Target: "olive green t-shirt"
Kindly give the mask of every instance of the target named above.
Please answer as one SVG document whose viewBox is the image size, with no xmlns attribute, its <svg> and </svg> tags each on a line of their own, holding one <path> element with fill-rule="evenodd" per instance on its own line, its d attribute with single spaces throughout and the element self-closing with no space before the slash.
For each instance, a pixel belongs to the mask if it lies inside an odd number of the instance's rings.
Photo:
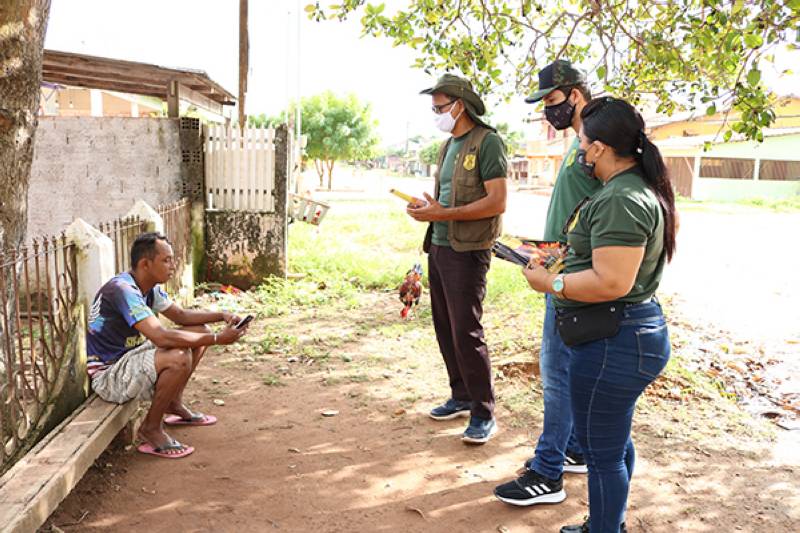
<svg viewBox="0 0 800 533">
<path fill-rule="evenodd" d="M 505 178 L 507 174 L 507 164 L 506 149 L 501 137 L 496 132 L 489 132 L 482 142 L 478 154 L 478 162 L 481 180 L 485 182 L 497 178 Z M 445 208 L 450 206 L 452 186 L 452 179 L 455 163 L 468 133 L 450 141 L 439 175 L 439 194 L 437 199 Z M 432 243 L 441 246 L 450 246 L 448 238 L 448 222 L 433 222 Z"/>
<path fill-rule="evenodd" d="M 629 294 L 617 300 L 624 302 L 642 302 L 653 296 L 660 282 L 665 261 L 664 246 L 664 219 L 662 210 L 656 195 L 634 168 L 612 178 L 580 211 L 567 238 L 571 249 L 565 261 L 565 273 L 578 272 L 592 268 L 592 250 L 608 246 L 645 247 L 645 253 L 633 286 Z M 556 299 L 556 307 L 582 307 L 590 304 L 568 300 Z M 566 291 L 569 296 L 568 279 Z"/>
<path fill-rule="evenodd" d="M 552 193 L 545 224 L 544 235 L 544 240 L 566 242 L 566 236 L 562 232 L 565 223 L 579 203 L 586 198 L 592 196 L 602 185 L 599 180 L 588 177 L 576 162 L 576 154 L 579 147 L 579 140 L 577 136 L 570 146 L 560 168 Z"/>
</svg>

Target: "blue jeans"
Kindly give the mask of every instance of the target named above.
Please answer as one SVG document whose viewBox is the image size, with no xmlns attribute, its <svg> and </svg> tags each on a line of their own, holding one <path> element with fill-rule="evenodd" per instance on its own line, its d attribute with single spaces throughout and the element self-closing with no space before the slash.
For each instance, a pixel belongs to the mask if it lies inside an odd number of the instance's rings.
<svg viewBox="0 0 800 533">
<path fill-rule="evenodd" d="M 580 448 L 573 431 L 571 404 L 569 385 L 569 372 L 570 350 L 562 341 L 556 329 L 555 308 L 550 294 L 546 297 L 546 305 L 540 353 L 540 371 L 543 388 L 544 415 L 543 428 L 536 447 L 535 456 L 530 468 L 540 474 L 552 479 L 557 479 L 562 476 L 565 451 L 579 452 Z"/>
<path fill-rule="evenodd" d="M 570 375 L 571 402 L 576 434 L 588 465 L 589 481 L 590 533 L 618 533 L 620 526 L 624 521 L 630 481 L 633 473 L 635 453 L 631 435 L 631 426 L 636 401 L 648 385 L 653 382 L 667 364 L 671 350 L 668 330 L 660 305 L 654 301 L 626 306 L 618 335 L 571 348 Z"/>
</svg>

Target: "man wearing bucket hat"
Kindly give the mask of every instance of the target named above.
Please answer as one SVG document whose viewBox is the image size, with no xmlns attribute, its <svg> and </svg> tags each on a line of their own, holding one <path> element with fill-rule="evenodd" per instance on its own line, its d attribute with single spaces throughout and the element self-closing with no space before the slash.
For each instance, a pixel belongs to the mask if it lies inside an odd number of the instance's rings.
<svg viewBox="0 0 800 533">
<path fill-rule="evenodd" d="M 543 427 L 534 456 L 525 463 L 525 472 L 518 478 L 495 488 L 495 495 L 502 501 L 514 505 L 525 506 L 543 503 L 559 503 L 567 497 L 563 487 L 563 473 L 587 473 L 587 467 L 572 429 L 571 408 L 568 371 L 569 363 L 569 352 L 556 330 L 554 305 L 551 296 L 547 294 L 540 353 L 540 374 L 542 378 L 544 413 Z M 578 133 L 581 127 L 580 113 L 591 98 L 584 73 L 565 60 L 557 60 L 544 67 L 539 73 L 538 90 L 525 100 L 529 104 L 543 100 L 545 118 L 555 130 L 573 129 L 576 135 L 563 160 L 553 190 L 548 210 L 543 240 L 566 242 L 566 236 L 562 232 L 566 222 L 580 202 L 602 187 L 600 181 L 587 177 L 575 160 L 579 144 Z"/>
<path fill-rule="evenodd" d="M 431 410 L 430 417 L 436 420 L 446 420 L 469 415 L 469 424 L 461 437 L 464 442 L 479 444 L 486 442 L 498 431 L 493 412 L 495 403 L 490 359 L 482 325 L 482 304 L 486 291 L 486 278 L 491 258 L 491 247 L 501 232 L 501 215 L 505 210 L 507 161 L 504 143 L 495 130 L 481 119 L 486 110 L 483 102 L 468 80 L 446 73 L 432 87 L 421 92 L 432 97 L 432 109 L 437 127 L 451 136 L 440 147 L 433 197 L 425 193 L 426 205 L 408 205 L 408 214 L 416 220 L 429 223 L 423 248 L 429 255 L 429 278 L 434 328 L 449 378 L 451 397 L 444 403 Z"/>
</svg>

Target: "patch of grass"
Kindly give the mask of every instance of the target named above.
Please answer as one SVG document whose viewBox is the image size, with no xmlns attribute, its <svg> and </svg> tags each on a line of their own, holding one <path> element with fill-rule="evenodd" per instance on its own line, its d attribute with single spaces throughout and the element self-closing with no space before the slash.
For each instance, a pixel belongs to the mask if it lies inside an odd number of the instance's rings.
<svg viewBox="0 0 800 533">
<path fill-rule="evenodd" d="M 317 362 L 327 362 L 331 355 L 330 351 L 326 350 L 314 345 L 305 345 L 302 349 L 301 354 L 307 358 L 315 360 Z"/>
<path fill-rule="evenodd" d="M 778 199 L 771 199 L 760 197 L 749 198 L 729 201 L 717 201 L 719 202 L 694 200 L 683 197 L 677 197 L 676 202 L 681 210 L 700 211 L 707 212 L 724 211 L 728 211 L 732 208 L 753 208 L 767 210 L 775 212 L 796 212 L 800 211 L 800 195 L 796 195 Z"/>
<path fill-rule="evenodd" d="M 747 199 L 737 202 L 746 205 L 763 208 L 775 211 L 800 211 L 800 195 L 796 195 L 791 197 L 778 199 L 773 199 L 755 198 Z"/>
<path fill-rule="evenodd" d="M 498 396 L 501 404 L 512 413 L 510 425 L 517 428 L 528 427 L 534 422 L 539 420 L 543 412 L 543 402 L 541 394 L 531 387 L 518 387 L 504 389 Z"/>
<path fill-rule="evenodd" d="M 258 342 L 253 350 L 257 353 L 283 353 L 293 348 L 297 345 L 298 341 L 297 337 L 289 334 L 275 333 L 267 332 Z"/>
<path fill-rule="evenodd" d="M 420 251 L 427 225 L 414 222 L 394 201 L 354 201 L 337 201 L 320 227 L 299 223 L 290 226 L 289 253 L 289 269 L 305 276 L 300 279 L 270 279 L 256 289 L 256 295 L 262 306 L 261 313 L 269 317 L 283 315 L 291 308 L 334 306 L 344 310 L 358 307 L 357 295 L 360 290 L 396 290 L 408 270 L 416 263 L 421 263 L 426 272 L 422 283 L 427 286 L 427 256 Z M 493 260 L 488 276 L 488 290 L 484 305 L 502 309 L 506 312 L 539 313 L 543 308 L 543 298 L 529 288 L 518 267 L 499 260 Z M 424 306 L 417 309 L 417 319 L 404 324 L 405 330 L 414 329 L 430 322 L 430 309 Z"/>
<path fill-rule="evenodd" d="M 266 374 L 262 377 L 262 381 L 264 385 L 271 386 L 286 386 L 279 376 L 269 373 L 271 374 Z"/>
<path fill-rule="evenodd" d="M 424 262 L 420 250 L 425 230 L 425 225 L 414 222 L 395 201 L 368 202 L 339 202 L 334 205 L 323 224 L 317 228 L 306 224 L 293 224 L 290 228 L 289 266 L 291 271 L 304 273 L 316 280 L 335 285 L 342 282 L 358 288 L 373 289 L 393 289 L 401 283 L 406 272 L 417 262 Z"/>
</svg>

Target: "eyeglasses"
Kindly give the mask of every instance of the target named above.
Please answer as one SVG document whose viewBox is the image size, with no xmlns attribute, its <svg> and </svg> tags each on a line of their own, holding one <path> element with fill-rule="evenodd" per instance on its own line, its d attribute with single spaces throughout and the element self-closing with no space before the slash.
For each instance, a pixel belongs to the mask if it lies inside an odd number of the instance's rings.
<svg viewBox="0 0 800 533">
<path fill-rule="evenodd" d="M 567 219 L 562 229 L 562 234 L 566 236 L 572 231 L 577 223 L 581 209 L 590 201 L 591 197 L 586 197 L 579 202 L 575 208 L 572 213 Z"/>
<path fill-rule="evenodd" d="M 432 105 L 431 109 L 434 113 L 439 114 L 443 113 L 445 107 L 450 106 L 455 103 L 458 99 L 454 99 L 442 104 L 436 105 Z"/>
</svg>

